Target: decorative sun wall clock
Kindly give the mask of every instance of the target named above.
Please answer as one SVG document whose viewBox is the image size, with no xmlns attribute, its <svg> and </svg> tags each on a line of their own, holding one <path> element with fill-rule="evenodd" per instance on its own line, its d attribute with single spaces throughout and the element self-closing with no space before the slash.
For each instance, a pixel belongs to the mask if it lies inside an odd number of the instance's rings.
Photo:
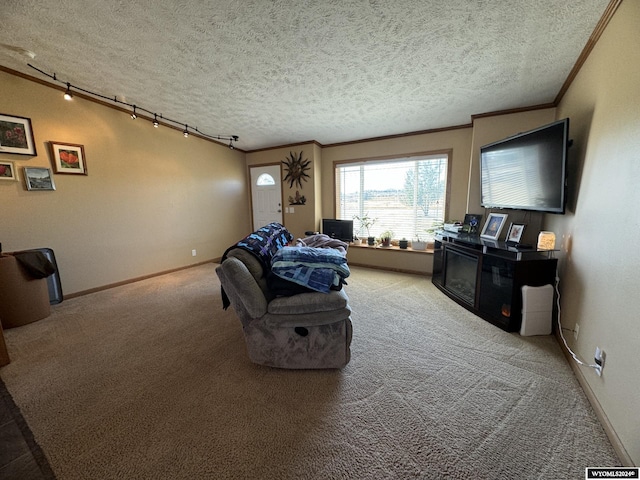
<svg viewBox="0 0 640 480">
<path fill-rule="evenodd" d="M 282 162 L 285 166 L 287 173 L 283 181 L 288 182 L 291 189 L 295 183 L 300 188 L 302 188 L 302 179 L 306 182 L 309 176 L 306 172 L 311 168 L 309 166 L 311 161 L 302 159 L 303 152 L 301 151 L 297 157 L 295 153 L 290 152 L 288 157 Z"/>
</svg>

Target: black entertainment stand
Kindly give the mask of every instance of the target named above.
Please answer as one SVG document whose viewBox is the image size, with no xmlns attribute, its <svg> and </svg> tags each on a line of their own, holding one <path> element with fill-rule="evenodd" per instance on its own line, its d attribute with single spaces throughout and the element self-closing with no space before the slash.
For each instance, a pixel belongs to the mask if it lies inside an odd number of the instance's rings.
<svg viewBox="0 0 640 480">
<path fill-rule="evenodd" d="M 458 303 L 482 318 L 506 331 L 520 331 L 522 316 L 522 298 L 521 287 L 527 285 L 532 286 L 555 285 L 557 259 L 553 258 L 553 251 L 519 248 L 497 241 L 487 240 L 476 235 L 441 231 L 436 234 L 432 283 L 439 289 Z"/>
</svg>

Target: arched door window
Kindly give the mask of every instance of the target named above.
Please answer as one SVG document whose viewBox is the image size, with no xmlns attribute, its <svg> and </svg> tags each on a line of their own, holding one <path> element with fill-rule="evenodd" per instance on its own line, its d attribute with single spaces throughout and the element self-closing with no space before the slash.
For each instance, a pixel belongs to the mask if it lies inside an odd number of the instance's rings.
<svg viewBox="0 0 640 480">
<path fill-rule="evenodd" d="M 270 175 L 266 173 L 262 173 L 258 178 L 256 182 L 257 187 L 258 186 L 264 186 L 275 185 L 275 181 L 273 177 Z"/>
</svg>

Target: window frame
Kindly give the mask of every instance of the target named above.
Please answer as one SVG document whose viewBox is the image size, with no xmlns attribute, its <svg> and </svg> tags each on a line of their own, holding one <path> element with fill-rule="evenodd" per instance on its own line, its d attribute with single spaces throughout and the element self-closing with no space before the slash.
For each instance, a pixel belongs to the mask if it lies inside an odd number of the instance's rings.
<svg viewBox="0 0 640 480">
<path fill-rule="evenodd" d="M 333 181 L 332 188 L 333 217 L 338 219 L 337 189 L 336 183 L 337 181 L 337 170 L 338 166 L 347 165 L 358 165 L 370 163 L 378 163 L 387 161 L 391 162 L 396 161 L 400 162 L 413 159 L 420 157 L 443 155 L 447 155 L 447 168 L 445 184 L 445 204 L 443 210 L 443 220 L 449 218 L 451 199 L 452 169 L 453 149 L 441 149 L 437 150 L 433 150 L 391 155 L 363 157 L 349 159 L 333 160 L 332 175 Z"/>
</svg>

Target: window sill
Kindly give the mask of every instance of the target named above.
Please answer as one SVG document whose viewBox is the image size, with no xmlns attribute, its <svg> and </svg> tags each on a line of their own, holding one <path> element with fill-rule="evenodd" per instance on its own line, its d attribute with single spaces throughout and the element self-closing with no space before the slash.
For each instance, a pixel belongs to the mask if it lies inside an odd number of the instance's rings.
<svg viewBox="0 0 640 480">
<path fill-rule="evenodd" d="M 366 244 L 356 243 L 349 243 L 349 248 L 367 249 L 385 251 L 398 251 L 415 253 L 420 254 L 434 254 L 434 248 L 428 248 L 425 250 L 414 250 L 410 247 L 402 249 L 395 245 L 387 246 L 383 246 L 380 244 L 371 246 Z"/>
</svg>

